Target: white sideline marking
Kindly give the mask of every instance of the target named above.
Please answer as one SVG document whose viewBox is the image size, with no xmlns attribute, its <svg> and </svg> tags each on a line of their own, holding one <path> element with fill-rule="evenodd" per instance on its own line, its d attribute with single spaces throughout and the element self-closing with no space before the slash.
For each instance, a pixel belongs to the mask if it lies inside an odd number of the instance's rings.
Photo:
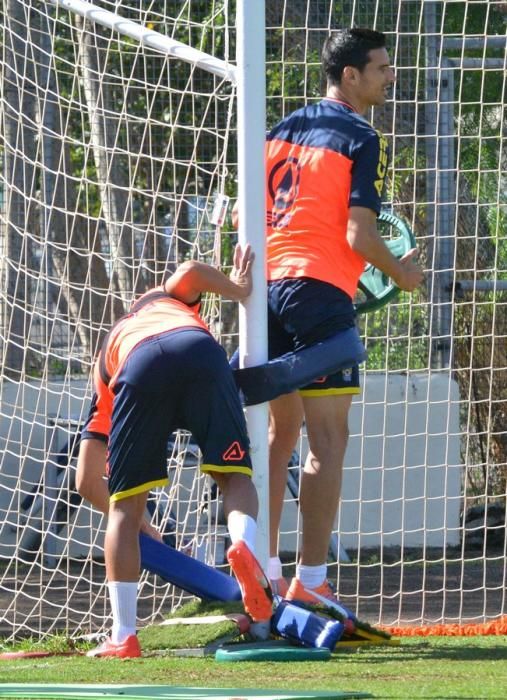
<svg viewBox="0 0 507 700">
<path fill-rule="evenodd" d="M 248 618 L 240 613 L 235 614 L 231 613 L 229 614 L 215 615 L 195 617 L 189 617 L 173 618 L 165 620 L 160 623 L 161 626 L 184 624 L 182 625 L 208 624 L 214 624 L 219 622 L 231 620 L 240 623 L 247 620 Z"/>
</svg>

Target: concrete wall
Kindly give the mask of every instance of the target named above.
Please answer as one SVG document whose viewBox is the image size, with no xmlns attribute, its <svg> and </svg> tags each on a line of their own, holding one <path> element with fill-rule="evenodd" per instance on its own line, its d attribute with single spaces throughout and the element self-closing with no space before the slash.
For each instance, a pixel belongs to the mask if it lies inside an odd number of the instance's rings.
<svg viewBox="0 0 507 700">
<path fill-rule="evenodd" d="M 47 382 L 40 380 L 30 380 L 20 384 L 4 379 L 1 386 L 0 401 L 0 514 L 0 555 L 6 557 L 14 556 L 16 549 L 16 541 L 21 545 L 22 557 L 27 556 L 37 538 L 39 529 L 45 531 L 52 515 L 53 504 L 59 492 L 56 483 L 56 459 L 59 448 L 66 442 L 75 426 L 88 414 L 89 389 L 87 379 L 57 380 Z M 72 528 L 73 540 L 69 540 L 67 528 L 50 531 L 41 545 L 49 555 L 66 550 L 72 556 L 87 555 L 97 536 L 97 528 L 100 517 L 90 513 L 89 509 L 80 509 L 79 515 L 73 519 Z M 20 504 L 24 497 L 42 477 L 46 493 L 50 496 L 39 510 L 25 513 L 20 510 Z M 69 469 L 64 478 L 71 474 Z"/>
<path fill-rule="evenodd" d="M 461 478 L 458 386 L 447 374 L 420 374 L 367 374 L 362 394 L 354 399 L 350 420 L 351 437 L 346 456 L 341 505 L 337 518 L 337 526 L 342 546 L 353 549 L 383 545 L 428 546 L 455 545 L 459 543 L 459 520 L 461 504 Z M 54 417 L 82 420 L 88 411 L 89 390 L 86 380 L 44 382 L 35 380 L 20 385 L 3 380 L 0 400 L 0 556 L 14 556 L 16 538 L 28 546 L 35 532 L 51 519 L 50 505 L 29 520 L 24 530 L 19 505 L 22 498 L 45 472 L 45 488 L 53 494 L 56 450 L 68 438 L 68 425 L 54 426 Z M 51 532 L 42 545 L 47 553 L 66 551 L 73 556 L 84 556 L 101 541 L 100 518 L 81 507 L 78 517 L 73 517 L 71 540 L 67 528 Z M 282 522 L 281 550 L 295 551 L 297 541 L 298 511 L 293 500 L 286 505 Z M 304 457 L 308 448 L 304 435 L 299 447 Z M 189 470 L 184 479 L 193 478 L 193 471 Z"/>
<path fill-rule="evenodd" d="M 361 394 L 354 399 L 349 421 L 351 437 L 346 455 L 342 491 L 342 500 L 337 519 L 337 526 L 342 546 L 354 549 L 381 545 L 432 546 L 458 545 L 460 540 L 459 525 L 461 504 L 461 482 L 463 466 L 460 459 L 459 396 L 457 383 L 447 374 L 416 373 L 409 375 L 368 373 Z M 281 550 L 294 551 L 296 543 L 294 531 L 297 515 L 295 504 L 286 507 L 281 529 L 290 532 L 281 538 Z M 300 452 L 305 456 L 309 447 L 303 436 Z"/>
</svg>

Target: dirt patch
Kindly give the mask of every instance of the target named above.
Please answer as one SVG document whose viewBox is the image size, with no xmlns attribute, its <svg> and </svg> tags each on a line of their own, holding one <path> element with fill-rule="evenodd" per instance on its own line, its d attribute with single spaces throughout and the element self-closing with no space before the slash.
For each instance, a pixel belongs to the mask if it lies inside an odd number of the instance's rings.
<svg viewBox="0 0 507 700">
<path fill-rule="evenodd" d="M 341 601 L 357 613 L 360 618 L 375 624 L 396 625 L 414 625 L 449 622 L 479 622 L 507 613 L 505 595 L 505 560 L 503 550 L 467 552 L 465 560 L 457 557 L 458 552 L 447 552 L 445 559 L 441 550 L 404 552 L 403 562 L 398 548 L 389 550 L 362 552 L 360 562 L 329 564 L 330 581 L 336 581 Z M 61 632 L 72 635 L 102 631 L 110 624 L 108 603 L 105 586 L 105 569 L 102 561 L 64 560 L 58 569 L 49 570 L 36 561 L 27 564 L 11 561 L 2 566 L 0 636 L 7 638 L 13 636 L 40 636 L 47 633 Z M 141 625 L 158 619 L 191 598 L 158 578 L 144 574 L 139 597 L 138 614 Z M 292 567 L 284 566 L 284 573 L 289 577 L 293 572 Z"/>
</svg>

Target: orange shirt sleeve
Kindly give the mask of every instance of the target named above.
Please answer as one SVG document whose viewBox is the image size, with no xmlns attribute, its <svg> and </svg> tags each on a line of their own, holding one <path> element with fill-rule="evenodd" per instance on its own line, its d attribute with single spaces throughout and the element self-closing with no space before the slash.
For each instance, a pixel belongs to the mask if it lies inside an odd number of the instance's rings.
<svg viewBox="0 0 507 700">
<path fill-rule="evenodd" d="M 94 369 L 94 386 L 95 390 L 92 399 L 88 417 L 81 434 L 81 439 L 95 438 L 107 441 L 111 430 L 111 420 L 113 404 L 113 394 L 100 376 L 99 365 L 97 360 Z"/>
</svg>

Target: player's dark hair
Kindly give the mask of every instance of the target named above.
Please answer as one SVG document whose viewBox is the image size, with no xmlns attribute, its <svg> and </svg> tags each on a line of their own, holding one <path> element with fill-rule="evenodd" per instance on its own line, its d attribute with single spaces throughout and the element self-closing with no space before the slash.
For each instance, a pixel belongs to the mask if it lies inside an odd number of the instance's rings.
<svg viewBox="0 0 507 700">
<path fill-rule="evenodd" d="M 386 44 L 386 37 L 383 33 L 373 30 L 362 28 L 348 28 L 335 31 L 329 35 L 323 46 L 322 55 L 322 68 L 329 84 L 340 85 L 344 68 L 351 65 L 361 72 L 370 60 L 369 52 L 374 49 L 384 48 Z"/>
</svg>

